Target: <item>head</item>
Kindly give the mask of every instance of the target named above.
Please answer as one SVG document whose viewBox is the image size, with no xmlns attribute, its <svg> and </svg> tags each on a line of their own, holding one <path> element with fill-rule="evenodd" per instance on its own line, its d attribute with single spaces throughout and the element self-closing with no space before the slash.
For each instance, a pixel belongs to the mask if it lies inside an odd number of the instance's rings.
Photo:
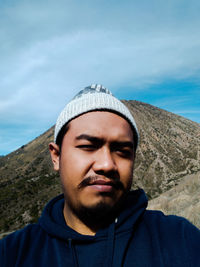
<svg viewBox="0 0 200 267">
<path fill-rule="evenodd" d="M 101 110 L 100 105 L 95 109 L 90 109 L 89 103 L 95 106 L 99 102 L 93 102 L 90 98 L 87 106 L 88 111 L 81 112 L 81 99 L 83 96 L 83 103 L 86 96 L 93 97 L 96 93 L 98 98 L 99 91 L 80 94 L 71 102 L 78 100 L 80 105 L 77 108 L 80 114 L 75 113 L 74 117 L 68 117 L 66 123 L 66 116 L 69 112 L 63 111 L 57 121 L 55 136 L 55 143 L 50 144 L 50 150 L 55 170 L 60 172 L 61 181 L 65 198 L 65 205 L 68 210 L 76 215 L 78 218 L 86 223 L 96 223 L 112 214 L 112 216 L 117 213 L 131 187 L 135 152 L 137 146 L 138 134 L 136 126 L 127 119 L 125 114 L 119 112 L 119 108 L 116 110 L 105 108 L 105 102 Z M 110 99 L 115 98 L 106 92 L 102 93 L 104 98 L 109 97 L 108 102 L 111 103 L 111 108 L 113 108 Z M 125 106 L 120 101 L 120 105 L 127 111 Z M 133 117 L 128 113 L 129 116 Z"/>
</svg>

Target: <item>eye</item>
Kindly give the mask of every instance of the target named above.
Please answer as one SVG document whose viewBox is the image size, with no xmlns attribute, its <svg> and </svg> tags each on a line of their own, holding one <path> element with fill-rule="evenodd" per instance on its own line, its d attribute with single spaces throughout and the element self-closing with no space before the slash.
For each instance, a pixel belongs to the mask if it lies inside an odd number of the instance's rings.
<svg viewBox="0 0 200 267">
<path fill-rule="evenodd" d="M 75 147 L 85 151 L 94 151 L 97 147 L 95 145 L 91 144 L 80 144 L 82 145 L 78 145 Z"/>
<path fill-rule="evenodd" d="M 114 152 L 121 157 L 128 158 L 132 158 L 133 154 L 133 150 L 132 147 L 129 146 L 125 146 L 120 144 L 115 144 L 117 145 L 113 145 L 112 148 L 111 148 L 113 152 Z"/>
<path fill-rule="evenodd" d="M 118 154 L 123 157 L 128 158 L 130 158 L 132 155 L 132 150 L 131 149 L 121 148 L 116 150 L 117 154 Z"/>
</svg>

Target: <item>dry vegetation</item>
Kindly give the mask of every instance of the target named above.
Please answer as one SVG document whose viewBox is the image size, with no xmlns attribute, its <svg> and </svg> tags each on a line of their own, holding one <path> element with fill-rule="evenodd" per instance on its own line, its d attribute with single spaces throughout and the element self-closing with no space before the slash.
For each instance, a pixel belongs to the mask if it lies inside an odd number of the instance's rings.
<svg viewBox="0 0 200 267">
<path fill-rule="evenodd" d="M 188 179 L 188 185 L 185 181 L 185 187 L 180 190 L 178 194 L 179 198 L 173 198 L 172 195 L 176 197 L 176 191 L 172 191 L 165 202 L 165 194 L 158 201 L 163 203 L 163 207 L 169 207 L 167 212 L 178 214 L 191 218 L 197 209 L 199 211 L 200 201 L 197 197 L 199 193 L 199 176 L 196 175 L 200 170 L 199 158 L 198 154 L 200 145 L 200 129 L 199 124 L 153 106 L 136 101 L 124 101 L 134 116 L 139 129 L 141 138 L 140 145 L 138 150 L 135 164 L 133 188 L 142 187 L 145 191 L 150 199 L 157 197 L 161 194 L 171 189 L 175 190 L 180 187 L 185 177 L 197 177 Z M 38 217 L 47 201 L 61 192 L 58 175 L 52 171 L 52 167 L 48 150 L 48 143 L 53 140 L 53 127 L 28 144 L 4 157 L 0 157 L 0 233 L 2 233 L 20 228 L 29 223 L 37 221 Z M 199 226 L 199 215 L 194 218 L 193 222 Z M 185 214 L 181 213 L 184 205 Z M 191 196 L 188 192 L 192 192 Z M 193 195 L 197 196 L 193 199 Z M 150 202 L 156 204 L 156 202 Z"/>
<path fill-rule="evenodd" d="M 198 227 L 200 228 L 200 172 L 190 175 L 185 176 L 179 185 L 178 185 L 154 199 L 149 202 L 148 209 L 159 210 L 163 211 L 166 214 L 172 214 L 181 216 L 186 218 Z"/>
</svg>

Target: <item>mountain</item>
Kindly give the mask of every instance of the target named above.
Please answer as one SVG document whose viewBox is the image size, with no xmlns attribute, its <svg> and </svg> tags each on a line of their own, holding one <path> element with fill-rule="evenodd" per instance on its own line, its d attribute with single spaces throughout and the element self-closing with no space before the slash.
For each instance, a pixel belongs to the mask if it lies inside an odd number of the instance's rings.
<svg viewBox="0 0 200 267">
<path fill-rule="evenodd" d="M 162 193 L 161 195 L 156 198 L 149 201 L 148 209 L 159 210 L 163 211 L 166 214 L 172 214 L 181 216 L 187 218 L 195 224 L 200 229 L 200 202 L 199 198 L 200 194 L 200 172 L 197 172 L 190 175 L 186 175 L 179 184 L 166 192 Z"/>
<path fill-rule="evenodd" d="M 146 192 L 149 198 L 160 201 L 159 196 L 164 193 L 176 187 L 186 180 L 189 186 L 191 180 L 190 175 L 197 175 L 200 170 L 199 158 L 200 136 L 200 129 L 199 124 L 154 106 L 137 101 L 132 100 L 123 102 L 127 106 L 135 118 L 140 134 L 140 144 L 137 153 L 135 163 L 133 188 L 142 187 Z M 48 143 L 53 140 L 53 127 L 36 139 L 4 157 L 0 157 L 0 211 L 1 215 L 0 222 L 0 233 L 13 230 L 21 227 L 28 223 L 36 221 L 47 201 L 61 192 L 59 178 L 58 174 L 53 171 L 48 150 Z M 200 199 L 195 201 L 200 204 Z M 175 194 L 177 191 L 169 191 Z"/>
<path fill-rule="evenodd" d="M 137 152 L 137 157 L 134 174 L 136 185 L 144 188 L 150 198 L 153 198 L 157 196 L 178 184 L 182 177 L 188 174 L 195 173 L 200 169 L 199 159 L 200 155 L 200 125 L 187 119 L 148 104 L 134 101 L 126 101 L 125 103 L 128 107 L 134 116 L 138 126 L 141 138 L 140 146 Z"/>
</svg>

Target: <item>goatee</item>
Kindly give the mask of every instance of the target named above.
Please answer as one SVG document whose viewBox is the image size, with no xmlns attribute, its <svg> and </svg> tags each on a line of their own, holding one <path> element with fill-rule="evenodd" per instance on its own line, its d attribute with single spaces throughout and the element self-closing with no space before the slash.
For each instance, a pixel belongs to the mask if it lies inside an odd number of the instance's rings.
<svg viewBox="0 0 200 267">
<path fill-rule="evenodd" d="M 125 199 L 126 199 L 127 192 L 125 193 L 124 191 L 124 193 L 121 197 L 117 202 L 113 204 L 109 204 L 103 201 L 103 200 L 98 203 L 88 207 L 86 206 L 81 205 L 77 207 L 74 207 L 74 206 L 71 202 L 66 199 L 65 200 L 68 206 L 76 217 L 78 218 L 86 225 L 91 229 L 95 231 L 106 227 L 111 223 L 117 218 Z"/>
</svg>

